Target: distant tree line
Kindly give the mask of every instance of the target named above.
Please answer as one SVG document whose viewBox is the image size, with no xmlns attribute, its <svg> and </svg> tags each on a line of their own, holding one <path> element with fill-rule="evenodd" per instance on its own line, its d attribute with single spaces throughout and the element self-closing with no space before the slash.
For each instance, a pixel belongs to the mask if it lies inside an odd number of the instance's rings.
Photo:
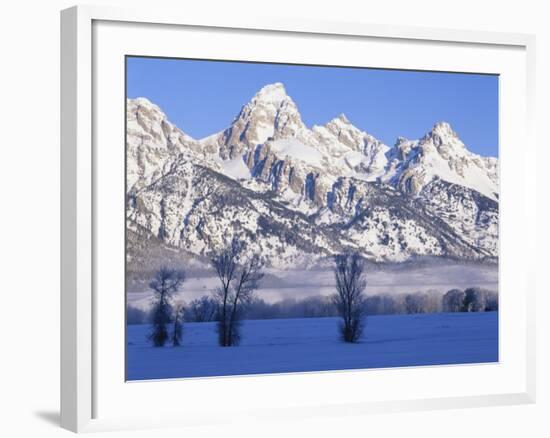
<svg viewBox="0 0 550 438">
<path fill-rule="evenodd" d="M 498 296 L 496 292 L 475 287 L 464 290 L 456 289 L 449 290 L 442 298 L 442 311 L 447 312 L 475 312 L 494 311 L 498 310 Z"/>
<path fill-rule="evenodd" d="M 383 315 L 451 312 L 469 312 L 492 311 L 498 310 L 498 296 L 496 292 L 476 287 L 472 287 L 465 290 L 453 289 L 444 294 L 436 291 L 390 294 L 367 295 L 365 299 L 366 315 Z M 337 317 L 339 314 L 333 303 L 331 296 L 313 296 L 302 298 L 286 298 L 276 302 L 268 302 L 255 296 L 242 310 L 242 317 L 248 319 L 275 319 Z M 213 322 L 218 320 L 216 301 L 207 294 L 184 305 L 184 322 Z M 151 322 L 151 316 L 149 312 L 131 306 L 127 307 L 127 324 L 146 324 Z M 466 299 L 466 290 L 470 298 Z"/>
</svg>

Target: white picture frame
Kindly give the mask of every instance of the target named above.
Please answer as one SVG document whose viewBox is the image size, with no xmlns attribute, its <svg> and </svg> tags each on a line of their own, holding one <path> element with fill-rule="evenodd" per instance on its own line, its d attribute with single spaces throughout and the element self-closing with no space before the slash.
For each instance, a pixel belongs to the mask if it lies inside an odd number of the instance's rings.
<svg viewBox="0 0 550 438">
<path fill-rule="evenodd" d="M 476 376 L 486 382 L 491 374 L 508 382 L 489 382 L 477 391 L 457 387 L 447 393 L 445 387 L 426 393 L 397 389 L 385 394 L 372 382 L 368 397 L 346 398 L 350 388 L 367 375 L 360 372 L 292 374 L 282 377 L 262 376 L 198 379 L 179 381 L 128 383 L 120 380 L 121 370 L 111 373 L 105 359 L 111 349 L 124 348 L 114 340 L 110 346 L 105 336 L 106 327 L 124 324 L 121 301 L 116 298 L 107 314 L 105 305 L 113 297 L 99 296 L 109 274 L 104 265 L 119 266 L 124 254 L 109 249 L 113 261 L 105 253 L 105 239 L 97 236 L 120 232 L 109 230 L 103 213 L 117 198 L 107 199 L 105 187 L 120 183 L 123 173 L 117 176 L 116 163 L 109 167 L 97 152 L 97 142 L 108 138 L 123 145 L 124 139 L 112 134 L 119 132 L 125 113 L 104 114 L 102 92 L 118 95 L 123 77 L 111 81 L 108 88 L 101 82 L 107 63 L 101 56 L 107 50 L 104 41 L 109 38 L 113 58 L 125 52 L 123 33 L 147 28 L 151 35 L 177 31 L 181 29 L 207 36 L 232 31 L 240 38 L 281 38 L 338 39 L 338 44 L 382 41 L 389 45 L 405 44 L 426 51 L 442 50 L 451 45 L 465 51 L 481 49 L 502 54 L 502 60 L 490 67 L 491 60 L 473 57 L 467 66 L 458 56 L 448 68 L 459 71 L 479 70 L 502 74 L 498 66 L 514 65 L 508 90 L 503 90 L 501 125 L 519 116 L 517 126 L 500 133 L 505 145 L 521 137 L 523 150 L 534 156 L 536 152 L 533 134 L 535 38 L 530 35 L 348 23 L 250 17 L 228 21 L 222 17 L 189 15 L 184 11 L 136 10 L 80 5 L 61 12 L 61 412 L 61 427 L 77 432 L 208 423 L 218 408 L 199 398 L 194 401 L 193 411 L 183 408 L 166 411 L 160 409 L 145 416 L 118 408 L 141 393 L 146 397 L 166 395 L 170 385 L 186 386 L 190 391 L 237 390 L 243 392 L 243 409 L 228 413 L 218 412 L 217 421 L 229 421 L 229 415 L 234 419 L 323 415 L 358 414 L 425 409 L 531 403 L 535 401 L 535 343 L 534 276 L 527 260 L 519 261 L 521 248 L 533 247 L 535 239 L 535 208 L 502 207 L 503 230 L 510 238 L 503 247 L 500 281 L 518 290 L 516 312 L 503 313 L 500 330 L 509 336 L 500 340 L 505 353 L 508 342 L 512 343 L 517 357 L 506 354 L 496 368 L 464 367 L 451 370 L 445 366 L 415 370 L 414 379 L 448 379 L 449 374 Z M 521 200 L 524 207 L 535 206 L 535 175 L 522 166 L 521 158 L 505 150 L 502 175 L 502 192 L 511 200 Z M 312 388 L 322 383 L 326 389 L 323 395 L 313 394 L 316 399 L 300 397 L 292 404 L 285 402 L 284 392 L 273 394 L 269 403 L 260 398 L 247 406 L 245 397 L 274 391 L 274 386 Z M 408 370 L 393 370 L 390 375 L 370 373 L 368 379 L 393 379 L 397 386 L 413 376 Z M 520 221 L 527 223 L 526 239 L 516 241 L 508 233 Z M 517 176 L 522 182 L 516 188 L 508 184 L 508 164 L 518 162 Z M 204 50 L 207 59 L 213 49 L 198 44 L 194 53 Z M 503 294 L 504 310 L 515 296 Z M 120 387 L 107 394 L 104 388 L 113 386 L 115 379 Z M 106 127 L 102 116 L 114 121 L 112 127 Z M 504 269 L 517 261 L 515 272 Z M 514 102 L 518 108 L 507 108 Z M 511 332 L 512 322 L 517 329 Z"/>
</svg>

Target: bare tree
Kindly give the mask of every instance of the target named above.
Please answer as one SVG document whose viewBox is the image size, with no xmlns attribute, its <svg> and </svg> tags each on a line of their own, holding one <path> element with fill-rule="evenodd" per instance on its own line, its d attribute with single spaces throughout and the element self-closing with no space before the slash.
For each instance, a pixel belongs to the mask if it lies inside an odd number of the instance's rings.
<svg viewBox="0 0 550 438">
<path fill-rule="evenodd" d="M 181 304 L 176 307 L 174 314 L 174 319 L 172 337 L 172 344 L 174 347 L 182 345 L 181 344 L 183 332 L 184 308 Z"/>
<path fill-rule="evenodd" d="M 262 267 L 258 257 L 254 256 L 239 265 L 238 260 L 242 255 L 242 246 L 235 238 L 230 246 L 215 254 L 211 260 L 211 264 L 220 280 L 221 286 L 215 290 L 214 297 L 218 304 L 218 327 L 219 345 L 224 346 L 231 346 L 238 345 L 240 341 L 240 320 L 242 307 L 252 299 L 254 290 L 258 288 L 260 280 L 263 278 Z"/>
<path fill-rule="evenodd" d="M 183 271 L 161 267 L 148 286 L 153 290 L 154 294 L 152 313 L 152 329 L 148 339 L 157 347 L 164 346 L 169 337 L 168 330 L 168 325 L 171 321 L 172 309 L 172 300 L 173 296 L 178 290 L 185 279 L 185 274 Z"/>
<path fill-rule="evenodd" d="M 364 260 L 356 253 L 347 253 L 335 256 L 335 266 L 334 270 L 335 276 L 337 293 L 333 295 L 333 302 L 342 320 L 340 328 L 343 341 L 354 343 L 358 341 L 362 334 L 364 327 L 364 320 L 366 316 L 365 294 L 366 284 L 366 268 Z"/>
</svg>

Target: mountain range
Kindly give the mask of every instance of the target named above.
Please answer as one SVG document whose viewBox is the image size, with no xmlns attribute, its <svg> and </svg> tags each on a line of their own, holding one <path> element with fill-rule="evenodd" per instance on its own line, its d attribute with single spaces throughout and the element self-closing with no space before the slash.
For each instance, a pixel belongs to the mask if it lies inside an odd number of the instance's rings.
<svg viewBox="0 0 550 438">
<path fill-rule="evenodd" d="M 421 139 L 398 138 L 393 146 L 389 146 L 355 126 L 342 113 L 323 126 L 306 127 L 298 109 L 281 82 L 265 86 L 242 107 L 228 128 L 202 139 L 194 139 L 171 123 L 160 108 L 145 98 L 127 99 L 126 157 L 128 261 L 136 266 L 148 266 L 156 258 L 179 254 L 201 259 L 229 243 L 234 236 L 244 241 L 248 253 L 258 253 L 266 264 L 273 267 L 310 266 L 335 253 L 352 250 L 375 262 L 399 262 L 422 256 L 443 257 L 465 260 L 495 260 L 498 256 L 498 159 L 472 154 L 447 122 L 438 122 Z"/>
</svg>

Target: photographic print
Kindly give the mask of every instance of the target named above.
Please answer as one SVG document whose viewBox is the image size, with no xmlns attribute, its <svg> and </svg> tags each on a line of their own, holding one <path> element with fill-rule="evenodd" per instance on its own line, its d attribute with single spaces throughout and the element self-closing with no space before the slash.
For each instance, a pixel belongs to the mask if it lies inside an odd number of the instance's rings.
<svg viewBox="0 0 550 438">
<path fill-rule="evenodd" d="M 499 362 L 498 297 L 499 209 L 498 146 L 498 75 L 398 70 L 359 67 L 303 65 L 127 56 L 126 69 L 126 379 L 131 380 L 203 377 Z"/>
</svg>

